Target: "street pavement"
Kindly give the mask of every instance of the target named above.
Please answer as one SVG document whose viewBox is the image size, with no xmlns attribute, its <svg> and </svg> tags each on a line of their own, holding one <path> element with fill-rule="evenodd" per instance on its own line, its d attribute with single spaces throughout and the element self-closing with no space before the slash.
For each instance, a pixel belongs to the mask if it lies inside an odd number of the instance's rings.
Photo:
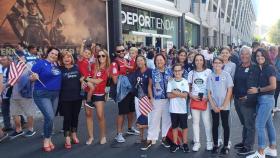
<svg viewBox="0 0 280 158">
<path fill-rule="evenodd" d="M 104 145 L 99 145 L 99 138 L 98 125 L 96 116 L 94 116 L 95 139 L 93 145 L 86 145 L 87 133 L 85 119 L 84 109 L 81 109 L 79 120 L 79 128 L 78 135 L 80 140 L 80 144 L 72 146 L 72 149 L 68 150 L 64 148 L 64 140 L 63 133 L 59 132 L 62 127 L 62 117 L 57 117 L 55 121 L 55 133 L 52 138 L 53 141 L 56 147 L 54 151 L 49 153 L 42 152 L 42 134 L 43 119 L 40 117 L 36 119 L 35 126 L 35 130 L 38 132 L 33 137 L 29 138 L 20 137 L 13 140 L 6 140 L 0 143 L 0 158 L 114 158 L 171 158 L 169 157 L 178 158 L 182 157 L 197 158 L 218 158 L 222 157 L 229 158 L 239 158 L 233 148 L 233 145 L 241 141 L 241 126 L 234 108 L 234 106 L 231 111 L 232 116 L 231 135 L 230 139 L 233 144 L 229 155 L 226 156 L 217 154 L 216 156 L 205 150 L 205 134 L 203 124 L 201 119 L 201 140 L 202 146 L 199 152 L 183 153 L 183 151 L 179 150 L 175 153 L 170 153 L 169 150 L 160 145 L 160 141 L 158 141 L 156 145 L 154 145 L 147 151 L 140 151 L 140 145 L 136 144 L 137 136 L 126 136 L 126 142 L 122 144 L 117 144 L 113 141 L 116 134 L 116 117 L 118 112 L 117 105 L 110 101 L 105 106 L 105 112 L 107 127 L 107 139 L 108 143 Z M 276 128 L 277 136 L 277 142 L 280 142 L 280 128 L 279 124 L 280 118 L 280 113 L 277 113 L 274 117 L 274 124 Z M 191 122 L 191 118 L 188 122 L 189 128 L 189 145 L 191 148 L 192 135 L 193 135 Z M 278 144 L 278 155 L 280 155 L 280 148 Z M 125 129 L 128 127 L 125 124 Z"/>
</svg>

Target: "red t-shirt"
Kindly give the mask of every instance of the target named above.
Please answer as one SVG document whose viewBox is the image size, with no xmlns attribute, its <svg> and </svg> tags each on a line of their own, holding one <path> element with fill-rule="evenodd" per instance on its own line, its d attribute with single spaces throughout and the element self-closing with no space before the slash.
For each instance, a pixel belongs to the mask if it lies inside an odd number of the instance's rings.
<svg viewBox="0 0 280 158">
<path fill-rule="evenodd" d="M 130 60 L 128 65 L 134 67 L 132 69 L 128 69 L 129 73 L 131 73 L 135 71 L 136 69 L 136 62 L 135 58 Z"/>
<path fill-rule="evenodd" d="M 90 64 L 89 60 L 84 58 L 83 59 L 77 62 L 77 64 L 79 68 L 79 70 L 82 76 L 87 77 L 92 77 L 91 73 L 92 67 L 93 64 Z"/>
<path fill-rule="evenodd" d="M 128 65 L 128 64 L 127 60 L 119 58 L 116 58 L 114 62 L 112 63 L 110 68 L 110 72 L 112 75 L 113 76 L 123 75 L 127 75 L 128 68 L 124 65 Z"/>
<path fill-rule="evenodd" d="M 96 95 L 103 94 L 101 95 L 105 94 L 105 90 L 108 77 L 108 73 L 106 69 L 102 69 L 97 72 L 95 72 L 95 67 L 93 64 L 92 75 L 94 79 L 102 79 L 102 82 L 98 84 L 95 85 L 95 88 L 93 93 L 94 95 L 98 94 Z"/>
</svg>

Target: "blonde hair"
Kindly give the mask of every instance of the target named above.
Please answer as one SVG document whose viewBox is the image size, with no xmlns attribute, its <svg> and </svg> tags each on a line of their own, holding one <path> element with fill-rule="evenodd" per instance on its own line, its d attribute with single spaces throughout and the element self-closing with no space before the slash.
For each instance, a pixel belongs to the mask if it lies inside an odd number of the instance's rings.
<svg viewBox="0 0 280 158">
<path fill-rule="evenodd" d="M 128 50 L 131 52 L 133 52 L 138 53 L 138 49 L 136 47 L 132 47 Z"/>
<path fill-rule="evenodd" d="M 110 66 L 110 58 L 108 52 L 104 49 L 100 50 L 97 54 L 98 56 L 99 52 L 103 52 L 104 53 L 106 57 L 105 67 L 106 71 Z M 97 58 L 95 66 L 95 73 L 101 69 L 100 65 L 101 67 L 101 65 L 98 58 Z"/>
<path fill-rule="evenodd" d="M 72 61 L 71 62 L 72 65 L 74 65 L 75 61 L 72 53 L 67 50 L 63 50 L 61 54 L 61 58 L 60 59 L 61 65 L 64 66 L 63 59 L 64 57 L 69 56 L 70 56 Z"/>
</svg>

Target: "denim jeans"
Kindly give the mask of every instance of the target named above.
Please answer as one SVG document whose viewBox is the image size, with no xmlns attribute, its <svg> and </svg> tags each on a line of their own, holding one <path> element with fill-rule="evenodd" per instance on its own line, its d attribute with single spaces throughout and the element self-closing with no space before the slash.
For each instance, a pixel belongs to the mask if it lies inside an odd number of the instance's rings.
<svg viewBox="0 0 280 158">
<path fill-rule="evenodd" d="M 34 90 L 33 95 L 34 101 L 42 113 L 44 117 L 44 137 L 46 138 L 50 138 L 52 133 L 53 127 L 53 121 L 55 116 L 55 112 L 58 104 L 59 91 L 55 91 L 39 90 Z"/>
<path fill-rule="evenodd" d="M 256 120 L 256 128 L 258 135 L 258 146 L 260 149 L 264 149 L 266 146 L 265 140 L 266 138 L 266 130 L 268 136 L 270 145 L 276 145 L 276 136 L 275 129 L 273 124 L 272 115 L 272 108 L 273 110 L 275 100 L 273 95 L 262 95 L 258 97 L 257 113 Z"/>
<path fill-rule="evenodd" d="M 246 100 L 235 99 L 235 107 L 241 123 L 243 127 L 242 136 L 242 142 L 246 148 L 250 149 L 254 149 L 253 148 L 255 141 L 255 127 L 256 109 L 256 105 L 249 105 L 246 101 Z"/>
</svg>

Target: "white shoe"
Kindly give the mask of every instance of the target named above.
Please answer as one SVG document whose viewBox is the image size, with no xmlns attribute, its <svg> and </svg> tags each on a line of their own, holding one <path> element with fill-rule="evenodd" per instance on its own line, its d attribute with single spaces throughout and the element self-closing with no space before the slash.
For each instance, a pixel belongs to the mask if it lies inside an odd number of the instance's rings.
<svg viewBox="0 0 280 158">
<path fill-rule="evenodd" d="M 119 143 L 124 143 L 125 141 L 124 137 L 123 137 L 122 133 L 118 133 L 116 137 L 115 136 L 115 140 Z"/>
<path fill-rule="evenodd" d="M 230 140 L 228 143 L 228 148 L 230 149 L 232 144 Z"/>
<path fill-rule="evenodd" d="M 223 144 L 223 140 L 224 139 L 220 138 L 218 140 L 218 147 L 221 147 Z"/>
<path fill-rule="evenodd" d="M 156 144 L 156 140 L 152 140 L 152 145 L 155 145 Z"/>
<path fill-rule="evenodd" d="M 206 150 L 209 151 L 213 150 L 213 142 L 207 142 L 206 146 Z"/>
<path fill-rule="evenodd" d="M 280 112 L 280 107 L 277 107 L 276 110 L 278 112 Z"/>
<path fill-rule="evenodd" d="M 264 150 L 265 155 L 275 157 L 277 157 L 277 150 L 275 149 L 271 149 L 270 147 L 266 147 Z"/>
<path fill-rule="evenodd" d="M 201 146 L 201 144 L 199 143 L 194 143 L 192 150 L 196 152 L 199 151 L 199 150 Z"/>
<path fill-rule="evenodd" d="M 130 135 L 134 135 L 139 136 L 140 134 L 140 132 L 133 127 L 130 129 L 127 130 L 129 131 L 125 132 Z"/>
<path fill-rule="evenodd" d="M 253 154 L 245 157 L 248 158 L 265 158 L 265 155 L 262 155 L 257 152 L 259 151 L 257 151 Z"/>
<path fill-rule="evenodd" d="M 188 119 L 192 119 L 192 115 L 190 113 L 188 116 Z"/>
<path fill-rule="evenodd" d="M 107 143 L 106 137 L 104 137 L 100 140 L 100 144 L 103 145 Z"/>
</svg>

